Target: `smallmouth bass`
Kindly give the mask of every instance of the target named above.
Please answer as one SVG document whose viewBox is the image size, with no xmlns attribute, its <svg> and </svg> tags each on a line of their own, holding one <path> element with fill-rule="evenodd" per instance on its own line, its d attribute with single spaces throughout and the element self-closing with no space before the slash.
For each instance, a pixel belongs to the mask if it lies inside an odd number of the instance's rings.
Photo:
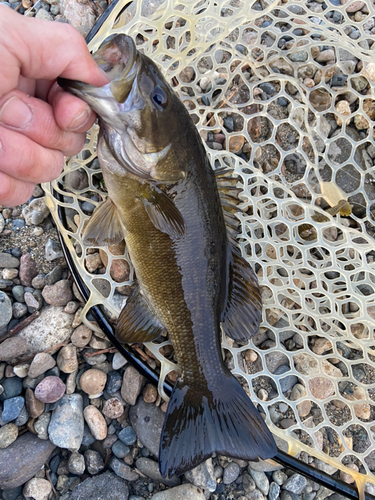
<svg viewBox="0 0 375 500">
<path fill-rule="evenodd" d="M 137 50 L 131 37 L 120 34 L 108 38 L 94 55 L 99 66 L 107 72 L 111 82 L 99 88 L 84 83 L 60 79 L 59 84 L 88 103 L 99 117 L 98 155 L 109 196 L 94 213 L 84 231 L 84 242 L 91 246 L 111 245 L 125 240 L 136 273 L 138 284 L 120 314 L 115 335 L 123 343 L 152 341 L 167 330 L 176 352 L 180 372 L 170 399 L 160 440 L 159 467 L 163 477 L 188 471 L 215 453 L 241 459 L 273 458 L 277 450 L 271 433 L 241 386 L 224 364 L 220 345 L 220 324 L 228 336 L 237 341 L 246 341 L 258 331 L 261 314 L 261 297 L 256 277 L 250 266 L 241 256 L 235 240 L 240 221 L 233 215 L 237 212 L 237 180 L 229 176 L 227 170 L 212 171 L 201 138 L 185 107 L 168 85 L 155 63 Z"/>
</svg>

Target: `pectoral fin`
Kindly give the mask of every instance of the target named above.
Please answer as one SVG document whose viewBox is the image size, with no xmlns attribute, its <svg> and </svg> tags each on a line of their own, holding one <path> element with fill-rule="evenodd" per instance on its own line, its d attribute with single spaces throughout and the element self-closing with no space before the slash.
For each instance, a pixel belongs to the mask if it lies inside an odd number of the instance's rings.
<svg viewBox="0 0 375 500">
<path fill-rule="evenodd" d="M 151 221 L 156 228 L 172 237 L 181 236 L 185 231 L 185 224 L 182 215 L 173 202 L 167 195 L 157 188 L 153 188 L 142 195 L 140 198 Z"/>
<path fill-rule="evenodd" d="M 228 336 L 237 341 L 243 342 L 249 339 L 257 333 L 261 319 L 262 304 L 261 299 L 261 294 L 256 276 L 250 265 L 237 251 L 232 251 L 232 258 L 233 258 L 229 271 L 229 286 L 227 302 L 222 319 L 222 326 L 224 331 Z"/>
<path fill-rule="evenodd" d="M 157 319 L 153 313 L 147 301 L 141 292 L 138 286 L 127 301 L 119 316 L 116 331 L 116 338 L 123 343 L 148 342 L 153 340 L 163 333 L 165 329 L 161 323 Z"/>
<path fill-rule="evenodd" d="M 105 246 L 117 244 L 123 240 L 125 235 L 124 230 L 121 224 L 117 209 L 116 208 L 109 197 L 96 210 L 83 231 L 82 236 L 84 244 L 90 246 Z"/>
</svg>

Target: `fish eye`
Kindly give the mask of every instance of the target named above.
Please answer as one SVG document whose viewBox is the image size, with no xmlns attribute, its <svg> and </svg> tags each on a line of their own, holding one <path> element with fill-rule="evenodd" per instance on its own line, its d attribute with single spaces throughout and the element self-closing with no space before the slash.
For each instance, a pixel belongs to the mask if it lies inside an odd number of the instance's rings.
<svg viewBox="0 0 375 500">
<path fill-rule="evenodd" d="M 151 96 L 152 99 L 154 103 L 163 108 L 167 106 L 168 100 L 167 96 L 163 89 L 159 88 L 161 87 L 156 87 L 153 92 Z"/>
</svg>

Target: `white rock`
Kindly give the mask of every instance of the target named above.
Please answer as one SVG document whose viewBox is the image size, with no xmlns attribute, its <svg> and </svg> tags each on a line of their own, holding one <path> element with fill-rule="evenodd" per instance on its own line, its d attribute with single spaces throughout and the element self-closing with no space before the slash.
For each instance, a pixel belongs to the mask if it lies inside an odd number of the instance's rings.
<svg viewBox="0 0 375 500">
<path fill-rule="evenodd" d="M 45 479 L 39 478 L 33 478 L 24 485 L 23 492 L 24 497 L 28 500 L 47 500 L 51 492 L 52 488 L 51 483 Z"/>
</svg>

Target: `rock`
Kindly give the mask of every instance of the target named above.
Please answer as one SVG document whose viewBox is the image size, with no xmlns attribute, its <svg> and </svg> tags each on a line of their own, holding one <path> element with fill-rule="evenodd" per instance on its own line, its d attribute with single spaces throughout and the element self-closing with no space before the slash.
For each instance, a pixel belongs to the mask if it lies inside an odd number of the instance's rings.
<svg viewBox="0 0 375 500">
<path fill-rule="evenodd" d="M 107 427 L 106 422 L 104 418 L 98 409 L 92 405 L 88 405 L 84 410 L 83 415 L 84 413 L 84 418 L 89 427 L 92 434 L 97 440 L 103 440 L 107 435 Z"/>
<path fill-rule="evenodd" d="M 50 13 L 42 8 L 40 8 L 37 12 L 35 16 L 36 19 L 39 19 L 49 21 L 53 21 L 54 19 Z"/>
<path fill-rule="evenodd" d="M 75 371 L 78 367 L 78 363 L 76 347 L 72 344 L 68 344 L 68 345 L 61 348 L 58 354 L 57 359 L 57 364 L 60 370 L 65 373 L 71 373 Z"/>
<path fill-rule="evenodd" d="M 31 364 L 27 375 L 31 378 L 36 378 L 40 375 L 44 373 L 55 366 L 56 362 L 54 358 L 48 353 L 39 353 L 35 355 L 35 356 Z"/>
<path fill-rule="evenodd" d="M 228 485 L 233 483 L 238 477 L 240 473 L 240 468 L 237 463 L 233 462 L 230 462 L 224 470 L 223 481 L 224 484 Z"/>
<path fill-rule="evenodd" d="M 309 380 L 309 387 L 311 392 L 314 397 L 320 400 L 324 399 L 335 394 L 335 389 L 333 383 L 328 379 L 324 377 L 316 377 Z"/>
<path fill-rule="evenodd" d="M 12 421 L 16 419 L 19 415 L 21 411 L 24 406 L 24 398 L 20 396 L 16 396 L 18 397 L 10 398 L 5 400 L 3 406 L 3 410 L 1 418 L 3 423 L 7 423 Z"/>
<path fill-rule="evenodd" d="M 72 394 L 63 396 L 55 410 L 53 411 L 51 421 L 48 430 L 50 439 L 56 446 L 73 450 L 78 450 L 81 445 L 83 439 L 84 423 L 82 408 L 83 408 L 83 400 L 81 394 Z"/>
<path fill-rule="evenodd" d="M 2 272 L 2 276 L 4 280 L 12 280 L 18 277 L 18 270 L 16 269 L 5 268 Z"/>
<path fill-rule="evenodd" d="M 67 468 L 68 466 L 68 471 L 72 474 L 77 475 L 81 475 L 84 473 L 85 469 L 85 463 L 84 456 L 77 452 L 73 452 L 70 456 L 69 458 Z"/>
<path fill-rule="evenodd" d="M 86 325 L 82 324 L 75 329 L 72 334 L 71 339 L 72 344 L 78 347 L 84 347 L 90 342 L 92 335 L 92 330 L 88 327 Z"/>
<path fill-rule="evenodd" d="M 38 300 L 34 297 L 32 293 L 28 292 L 25 292 L 24 297 L 25 302 L 28 307 L 29 312 L 33 312 L 41 307 L 41 305 Z"/>
<path fill-rule="evenodd" d="M 0 449 L 4 449 L 11 445 L 17 438 L 18 436 L 18 426 L 13 423 L 8 423 L 10 424 L 3 425 L 0 429 Z"/>
<path fill-rule="evenodd" d="M 249 465 L 248 470 L 248 471 L 251 476 L 255 482 L 255 483 L 257 487 L 264 495 L 268 495 L 269 489 L 269 482 L 267 477 L 265 473 L 264 472 L 254 471 Z"/>
<path fill-rule="evenodd" d="M 268 462 L 261 459 L 260 458 L 257 462 L 249 461 L 248 465 L 250 466 L 252 470 L 262 472 L 271 472 L 279 469 L 283 467 L 282 466 L 273 462 Z M 280 409 L 280 404 L 279 407 Z"/>
<path fill-rule="evenodd" d="M 12 318 L 13 312 L 12 305 L 11 301 L 6 293 L 2 291 L 0 291 L 0 330 L 4 327 L 6 327 Z"/>
<path fill-rule="evenodd" d="M 65 306 L 68 302 L 72 300 L 73 296 L 71 288 L 71 282 L 68 280 L 61 280 L 53 285 L 46 285 L 42 292 L 43 297 L 48 304 L 55 306 Z"/>
<path fill-rule="evenodd" d="M 314 346 L 313 344 L 312 350 L 315 354 L 320 355 L 321 355 L 325 352 L 332 349 L 332 342 L 328 339 L 322 337 L 318 337 L 315 341 Z M 340 101 L 343 102 L 345 101 Z"/>
<path fill-rule="evenodd" d="M 131 446 L 135 444 L 137 440 L 137 437 L 134 431 L 131 426 L 128 426 L 121 430 L 119 434 L 118 435 L 119 439 L 126 445 Z"/>
<path fill-rule="evenodd" d="M 38 274 L 32 281 L 32 286 L 33 288 L 42 290 L 45 286 L 47 284 L 46 282 L 46 278 L 45 274 Z"/>
<path fill-rule="evenodd" d="M 108 373 L 107 378 L 105 389 L 109 394 L 113 394 L 120 390 L 122 383 L 122 378 L 120 373 L 112 371 Z"/>
<path fill-rule="evenodd" d="M 179 485 L 182 481 L 175 475 L 170 478 L 166 478 L 166 479 L 162 477 L 159 471 L 159 467 L 158 463 L 148 458 L 142 457 L 136 460 L 136 467 L 140 472 L 144 474 L 148 477 L 156 481 L 158 481 L 166 485 L 171 487 Z"/>
<path fill-rule="evenodd" d="M 115 473 L 117 475 L 123 479 L 127 480 L 128 481 L 134 481 L 138 479 L 139 475 L 135 472 L 134 472 L 132 468 L 125 464 L 125 463 L 114 457 L 113 457 L 110 462 L 109 466 Z"/>
<path fill-rule="evenodd" d="M 48 262 L 64 257 L 64 255 L 59 244 L 53 240 L 49 238 L 45 246 L 45 257 Z"/>
<path fill-rule="evenodd" d="M 117 458 L 124 458 L 130 452 L 130 448 L 123 443 L 119 440 L 117 440 L 112 446 L 112 451 Z"/>
<path fill-rule="evenodd" d="M 48 208 L 46 205 L 44 198 L 36 198 L 29 203 L 22 211 L 23 216 L 27 225 L 40 225 L 49 214 L 50 213 Z"/>
<path fill-rule="evenodd" d="M 69 497 L 69 500 L 102 500 L 108 498 L 108 492 L 110 492 L 110 500 L 128 500 L 129 494 L 127 483 L 109 471 L 108 471 L 104 473 L 92 478 L 87 479 L 74 488 Z"/>
<path fill-rule="evenodd" d="M 271 482 L 269 490 L 268 499 L 271 500 L 275 500 L 279 497 L 280 491 L 280 486 L 275 482 Z"/>
<path fill-rule="evenodd" d="M 301 398 L 306 396 L 307 394 L 305 387 L 301 384 L 298 383 L 293 386 L 289 399 L 292 401 L 295 401 Z"/>
<path fill-rule="evenodd" d="M 104 468 L 104 463 L 102 458 L 99 452 L 90 449 L 85 451 L 84 455 L 85 465 L 88 472 L 93 475 L 97 474 L 103 470 Z"/>
<path fill-rule="evenodd" d="M 19 259 L 7 253 L 0 253 L 0 268 L 17 268 L 21 265 Z"/>
<path fill-rule="evenodd" d="M 306 375 L 313 375 L 319 373 L 319 366 L 317 361 L 312 355 L 305 353 L 300 353 L 293 356 L 293 360 L 295 367 L 301 374 Z"/>
<path fill-rule="evenodd" d="M 107 379 L 107 375 L 101 370 L 93 368 L 88 370 L 83 373 L 80 379 L 80 383 L 81 389 L 85 392 L 90 395 L 95 395 L 100 394 L 103 390 L 106 384 Z"/>
<path fill-rule="evenodd" d="M 154 403 L 156 400 L 158 396 L 158 392 L 156 387 L 152 384 L 151 385 L 150 383 L 146 385 L 143 391 L 143 398 L 146 403 Z"/>
<path fill-rule="evenodd" d="M 32 389 L 28 388 L 27 387 L 25 396 L 26 404 L 26 408 L 30 416 L 30 417 L 35 418 L 39 417 L 43 412 L 45 407 L 45 404 L 41 401 L 36 398 Z"/>
<path fill-rule="evenodd" d="M 51 418 L 51 412 L 47 412 L 40 415 L 34 424 L 34 429 L 40 439 L 47 440 L 48 440 L 49 437 L 48 432 L 48 428 Z"/>
<path fill-rule="evenodd" d="M 211 457 L 207 460 L 191 470 L 185 473 L 185 477 L 189 482 L 198 487 L 211 492 L 215 491 L 217 486 Z"/>
<path fill-rule="evenodd" d="M 303 476 L 299 474 L 294 474 L 283 484 L 282 488 L 288 491 L 297 494 L 303 493 L 302 492 L 308 483 L 307 484 L 307 479 Z"/>
<path fill-rule="evenodd" d="M 24 316 L 28 312 L 28 308 L 25 304 L 17 302 L 16 301 L 13 305 L 13 317 L 16 319 L 18 319 Z"/>
<path fill-rule="evenodd" d="M 31 286 L 32 279 L 38 275 L 37 267 L 35 262 L 29 253 L 27 253 L 21 256 L 20 263 L 19 278 L 23 286 Z"/>
<path fill-rule="evenodd" d="M 111 419 L 116 419 L 120 417 L 123 413 L 124 412 L 124 408 L 121 402 L 118 398 L 112 398 L 108 400 L 107 400 L 104 405 L 102 411 L 104 415 Z"/>
<path fill-rule="evenodd" d="M 16 301 L 21 302 L 19 303 L 24 303 L 24 292 L 25 294 L 24 287 L 21 285 L 17 285 L 12 288 L 12 294 Z"/>
<path fill-rule="evenodd" d="M 155 494 L 151 497 L 151 500 L 205 500 L 205 496 L 202 490 L 191 484 L 187 483 L 182 485 L 159 492 Z"/>
<path fill-rule="evenodd" d="M 135 405 L 143 384 L 144 378 L 133 366 L 129 365 L 125 370 L 123 377 L 123 383 L 121 389 L 121 395 L 124 400 L 131 405 Z"/>
<path fill-rule="evenodd" d="M 131 407 L 129 414 L 131 424 L 138 438 L 142 443 L 151 453 L 157 457 L 158 455 L 161 432 L 165 416 L 161 409 L 153 404 L 149 404 L 144 402 L 143 398 L 140 398 L 135 406 Z"/>
<path fill-rule="evenodd" d="M 22 392 L 22 381 L 17 377 L 11 377 L 13 378 L 8 378 L 2 381 L 3 392 L 0 396 L 0 401 L 4 401 L 7 399 L 13 398 L 20 395 Z"/>
<path fill-rule="evenodd" d="M 118 370 L 127 364 L 127 360 L 118 352 L 117 351 L 114 355 L 112 362 L 112 366 L 113 370 Z"/>
<path fill-rule="evenodd" d="M 123 259 L 113 259 L 110 270 L 110 275 L 115 282 L 120 283 L 124 282 L 129 280 L 130 273 L 130 269 L 129 265 L 127 261 Z M 123 240 L 122 242 L 116 245 L 111 245 L 107 248 L 112 255 L 124 255 L 125 247 Z M 108 256 L 106 252 L 100 249 L 99 251 L 101 259 L 105 267 L 109 266 L 108 265 Z"/>
<path fill-rule="evenodd" d="M 66 386 L 59 377 L 55 376 L 46 376 L 37 386 L 35 390 L 35 397 L 40 401 L 44 403 L 53 403 L 57 401 L 64 395 Z"/>
<path fill-rule="evenodd" d="M 28 351 L 28 347 L 24 339 L 17 337 L 12 337 L 7 339 L 0 344 L 0 361 L 5 361 L 9 363 L 13 363 L 23 356 Z"/>
<path fill-rule="evenodd" d="M 73 316 L 64 312 L 62 307 L 47 306 L 41 310 L 40 316 L 27 326 L 20 332 L 19 337 L 25 341 L 28 349 L 27 350 L 30 354 L 45 351 L 67 340 L 72 332 L 72 326 Z"/>
<path fill-rule="evenodd" d="M 48 480 L 40 478 L 33 478 L 25 484 L 23 490 L 23 494 L 26 500 L 32 499 L 33 500 L 48 500 L 50 494 L 52 490 L 52 485 Z"/>
<path fill-rule="evenodd" d="M 36 436 L 29 432 L 22 435 L 7 448 L 0 451 L 0 488 L 5 489 L 14 488 L 23 484 L 34 476 L 48 460 L 50 455 L 55 447 L 49 440 L 45 441 L 41 440 Z"/>
</svg>

